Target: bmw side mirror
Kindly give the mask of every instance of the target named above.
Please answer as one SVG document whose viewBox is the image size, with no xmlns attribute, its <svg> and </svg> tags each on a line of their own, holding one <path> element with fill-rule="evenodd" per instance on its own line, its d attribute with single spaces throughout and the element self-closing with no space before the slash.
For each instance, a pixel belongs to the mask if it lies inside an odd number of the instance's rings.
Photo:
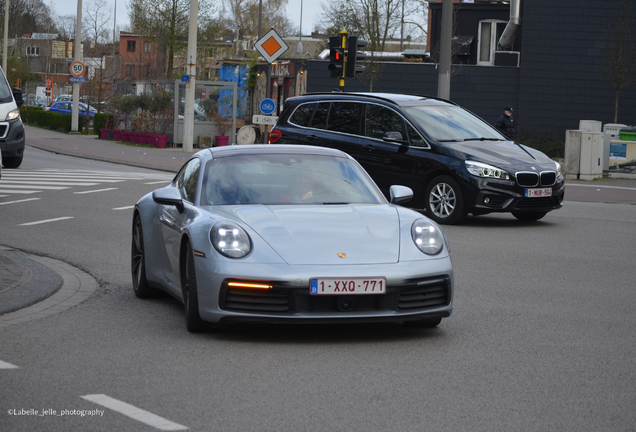
<svg viewBox="0 0 636 432">
<path fill-rule="evenodd" d="M 410 201 L 413 197 L 413 192 L 411 188 L 405 186 L 395 185 L 390 186 L 390 203 L 398 205 Z"/>
<path fill-rule="evenodd" d="M 406 143 L 406 142 L 403 138 L 401 133 L 399 132 L 388 132 L 384 135 L 383 139 L 384 141 L 402 143 Z"/>
<path fill-rule="evenodd" d="M 177 189 L 172 187 L 167 187 L 161 189 L 155 190 L 152 195 L 154 201 L 158 204 L 171 206 L 175 206 L 180 213 L 184 211 L 185 207 L 181 196 Z"/>
</svg>

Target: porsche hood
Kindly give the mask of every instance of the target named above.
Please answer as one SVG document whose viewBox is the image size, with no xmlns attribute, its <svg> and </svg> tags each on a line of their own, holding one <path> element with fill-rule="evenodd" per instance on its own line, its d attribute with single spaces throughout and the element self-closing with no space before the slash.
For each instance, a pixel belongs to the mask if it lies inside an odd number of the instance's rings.
<svg viewBox="0 0 636 432">
<path fill-rule="evenodd" d="M 398 261 L 400 245 L 399 224 L 399 216 L 396 208 L 377 205 L 340 205 L 316 205 L 306 206 L 280 205 L 249 207 L 235 207 L 230 211 L 236 219 L 251 228 L 281 256 L 289 265 L 338 265 L 394 263 Z"/>
</svg>

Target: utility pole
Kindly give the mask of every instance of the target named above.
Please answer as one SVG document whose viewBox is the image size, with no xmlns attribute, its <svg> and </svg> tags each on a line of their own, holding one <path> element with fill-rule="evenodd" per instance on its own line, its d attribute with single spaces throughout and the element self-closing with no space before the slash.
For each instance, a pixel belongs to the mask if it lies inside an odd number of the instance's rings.
<svg viewBox="0 0 636 432">
<path fill-rule="evenodd" d="M 191 0 L 190 11 L 190 17 L 188 41 L 187 63 L 189 80 L 186 84 L 185 109 L 184 116 L 184 125 L 183 152 L 193 152 L 193 146 L 194 112 L 194 106 L 196 79 L 197 42 L 197 26 L 198 0 Z"/>
<path fill-rule="evenodd" d="M 78 0 L 77 7 L 76 32 L 74 45 L 75 55 L 75 61 L 82 61 L 81 38 L 82 26 L 81 22 L 82 18 L 82 0 Z M 75 134 L 79 134 L 78 128 L 79 120 L 78 122 L 80 90 L 80 83 L 74 82 L 73 85 L 72 119 L 71 128 L 71 133 Z M 88 121 L 88 112 L 86 120 Z"/>
<path fill-rule="evenodd" d="M 6 76 L 7 72 L 8 42 L 8 29 L 9 7 L 10 1 L 6 0 L 5 3 L 4 30 L 3 49 L 3 53 L 2 68 Z"/>
<path fill-rule="evenodd" d="M 442 9 L 442 23 L 441 36 L 440 59 L 438 82 L 438 97 L 443 99 L 450 100 L 450 80 L 451 58 L 452 27 L 453 5 L 453 0 L 443 0 Z"/>
</svg>

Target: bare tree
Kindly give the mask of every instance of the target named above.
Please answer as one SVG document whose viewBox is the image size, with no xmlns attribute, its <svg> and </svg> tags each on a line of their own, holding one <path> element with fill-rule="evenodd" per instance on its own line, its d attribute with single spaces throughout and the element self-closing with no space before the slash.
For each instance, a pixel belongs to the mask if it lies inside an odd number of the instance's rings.
<svg viewBox="0 0 636 432">
<path fill-rule="evenodd" d="M 167 64 L 166 73 L 166 78 L 171 78 L 175 53 L 187 45 L 190 16 L 190 0 L 131 0 L 129 4 L 129 15 L 133 29 L 147 39 L 157 39 L 160 47 L 165 47 Z M 211 15 L 214 9 L 210 2 L 206 0 L 199 0 L 198 15 L 198 25 L 202 27 L 211 19 Z"/>
<path fill-rule="evenodd" d="M 51 9 L 41 0 L 10 0 L 9 7 L 9 37 L 21 36 L 28 33 L 48 33 L 56 29 L 55 23 Z M 5 4 L 5 0 L 0 0 L 0 18 L 4 23 Z"/>
<path fill-rule="evenodd" d="M 599 71 L 604 81 L 615 93 L 614 124 L 618 119 L 619 94 L 622 90 L 626 90 L 632 88 L 636 82 L 636 32 L 634 28 L 635 23 L 633 14 L 634 8 L 634 0 L 621 0 L 621 7 L 617 21 L 608 24 L 608 29 L 605 35 L 606 48 L 599 67 Z"/>
<path fill-rule="evenodd" d="M 256 37 L 258 34 L 259 8 L 259 0 L 225 0 L 221 12 L 221 16 L 224 26 L 234 31 L 241 30 L 244 34 Z M 262 1 L 261 26 L 262 33 L 263 35 L 273 27 L 280 35 L 285 36 L 296 34 L 296 29 L 293 24 L 288 18 L 285 11 L 288 0 L 266 0 Z"/>
</svg>

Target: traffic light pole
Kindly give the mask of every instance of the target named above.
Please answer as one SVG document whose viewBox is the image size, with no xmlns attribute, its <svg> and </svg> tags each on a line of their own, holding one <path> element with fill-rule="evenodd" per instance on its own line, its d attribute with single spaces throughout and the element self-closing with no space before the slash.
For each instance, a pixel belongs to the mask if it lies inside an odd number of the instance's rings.
<svg viewBox="0 0 636 432">
<path fill-rule="evenodd" d="M 346 60 L 347 62 L 346 55 L 343 60 L 342 71 L 342 73 L 340 77 L 340 89 L 343 93 L 344 91 L 345 82 L 345 78 Z M 344 30 L 339 32 L 341 37 L 341 47 L 343 48 L 343 52 L 346 52 L 347 36 L 347 32 L 348 31 Z"/>
</svg>

